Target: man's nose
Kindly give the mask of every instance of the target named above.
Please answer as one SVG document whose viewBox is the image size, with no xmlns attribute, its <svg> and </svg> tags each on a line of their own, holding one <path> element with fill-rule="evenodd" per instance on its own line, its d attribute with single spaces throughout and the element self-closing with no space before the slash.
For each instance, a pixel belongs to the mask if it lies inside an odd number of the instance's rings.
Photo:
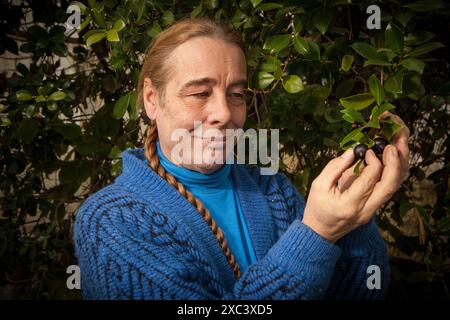
<svg viewBox="0 0 450 320">
<path fill-rule="evenodd" d="M 231 112 L 229 104 L 226 93 L 221 93 L 213 96 L 210 102 L 212 104 L 208 108 L 209 113 L 207 119 L 209 124 L 216 126 L 221 126 L 227 124 L 231 119 Z"/>
</svg>

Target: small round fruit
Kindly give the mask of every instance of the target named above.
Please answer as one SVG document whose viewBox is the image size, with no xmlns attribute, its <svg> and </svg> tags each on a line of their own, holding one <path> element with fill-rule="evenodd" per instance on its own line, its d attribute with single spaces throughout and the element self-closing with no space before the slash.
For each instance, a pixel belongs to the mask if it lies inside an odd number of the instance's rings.
<svg viewBox="0 0 450 320">
<path fill-rule="evenodd" d="M 367 153 L 368 147 L 364 144 L 358 144 L 358 145 L 354 147 L 354 152 L 356 161 L 357 160 L 364 159 L 365 157 L 366 151 Z"/>
<path fill-rule="evenodd" d="M 374 140 L 374 144 L 371 149 L 373 150 L 375 154 L 380 156 L 382 155 L 385 148 L 388 144 L 388 143 L 385 139 L 381 138 L 377 138 Z"/>
</svg>

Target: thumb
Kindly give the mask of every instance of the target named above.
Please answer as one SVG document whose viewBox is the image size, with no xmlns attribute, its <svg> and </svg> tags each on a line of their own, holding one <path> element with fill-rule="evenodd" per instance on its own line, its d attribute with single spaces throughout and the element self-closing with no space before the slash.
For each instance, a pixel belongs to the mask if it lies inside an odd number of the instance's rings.
<svg viewBox="0 0 450 320">
<path fill-rule="evenodd" d="M 342 175 L 344 171 L 348 169 L 352 165 L 354 158 L 354 153 L 352 148 L 348 148 L 342 155 L 335 158 L 330 161 L 325 167 L 322 171 L 318 178 L 321 185 L 330 189 L 333 187 L 335 187 L 337 182 Z"/>
</svg>

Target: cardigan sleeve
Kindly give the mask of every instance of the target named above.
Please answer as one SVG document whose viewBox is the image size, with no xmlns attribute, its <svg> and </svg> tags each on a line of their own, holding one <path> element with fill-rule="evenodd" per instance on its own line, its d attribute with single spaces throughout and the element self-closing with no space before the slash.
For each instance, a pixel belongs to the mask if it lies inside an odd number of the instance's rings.
<svg viewBox="0 0 450 320">
<path fill-rule="evenodd" d="M 322 296 L 329 285 L 334 268 L 341 254 L 341 248 L 326 241 L 299 220 L 295 220 L 269 251 L 264 258 L 251 265 L 235 283 L 233 288 L 226 288 L 214 263 L 201 255 L 189 232 L 166 215 L 154 211 L 142 204 L 129 202 L 118 200 L 106 200 L 100 203 L 92 201 L 83 204 L 77 212 L 74 234 L 75 247 L 81 271 L 83 297 L 89 299 L 282 299 L 316 299 Z"/>
<path fill-rule="evenodd" d="M 378 230 L 374 217 L 367 224 L 359 227 L 337 241 L 336 245 L 341 249 L 342 253 L 336 264 L 330 283 L 324 298 L 333 299 L 365 299 L 375 300 L 385 298 L 389 283 L 390 272 L 388 255 L 386 245 Z M 301 196 L 285 175 L 277 175 L 278 183 L 285 196 L 287 207 L 297 212 L 292 213 L 297 219 L 301 220 L 303 216 L 304 206 L 304 202 Z M 371 282 L 370 275 L 375 275 L 373 281 L 379 281 L 379 285 L 375 286 L 374 285 L 368 286 L 368 282 Z"/>
</svg>

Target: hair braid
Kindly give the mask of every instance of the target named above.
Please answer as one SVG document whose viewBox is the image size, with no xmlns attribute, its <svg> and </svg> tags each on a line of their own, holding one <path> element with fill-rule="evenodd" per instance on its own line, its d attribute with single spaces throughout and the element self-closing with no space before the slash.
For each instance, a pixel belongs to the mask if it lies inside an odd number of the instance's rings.
<svg viewBox="0 0 450 320">
<path fill-rule="evenodd" d="M 186 190 L 182 183 L 178 182 L 175 177 L 166 171 L 160 163 L 156 148 L 156 141 L 158 137 L 158 134 L 156 125 L 149 125 L 147 128 L 147 132 L 144 149 L 145 151 L 145 156 L 148 161 L 149 167 L 159 174 L 164 179 L 177 190 L 185 198 L 194 206 L 211 228 L 211 230 L 216 237 L 234 273 L 235 277 L 239 279 L 241 275 L 241 272 L 239 266 L 228 245 L 222 231 L 217 224 L 206 207 L 204 207 L 203 203 L 190 192 Z"/>
</svg>

